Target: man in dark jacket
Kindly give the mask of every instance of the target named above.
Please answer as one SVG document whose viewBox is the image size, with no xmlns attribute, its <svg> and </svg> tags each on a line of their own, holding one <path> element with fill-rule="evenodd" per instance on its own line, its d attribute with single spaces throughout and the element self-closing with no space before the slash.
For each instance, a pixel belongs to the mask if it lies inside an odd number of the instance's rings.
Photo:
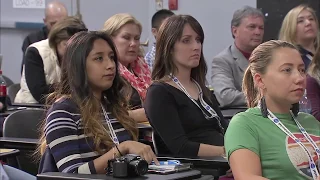
<svg viewBox="0 0 320 180">
<path fill-rule="evenodd" d="M 34 32 L 30 34 L 25 38 L 22 46 L 23 56 L 24 58 L 24 55 L 28 46 L 34 43 L 48 38 L 49 31 L 56 22 L 68 16 L 67 7 L 66 9 L 65 5 L 60 2 L 56 1 L 51 1 L 47 6 L 45 10 L 45 18 L 43 19 L 45 26 L 40 30 L 36 32 Z M 21 74 L 23 70 L 24 60 L 22 60 L 21 72 Z"/>
</svg>

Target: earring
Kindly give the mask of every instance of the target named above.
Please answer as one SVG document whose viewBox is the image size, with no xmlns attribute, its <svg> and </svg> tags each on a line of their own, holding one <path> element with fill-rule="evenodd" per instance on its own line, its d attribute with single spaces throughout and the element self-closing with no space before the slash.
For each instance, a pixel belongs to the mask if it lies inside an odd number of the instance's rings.
<svg viewBox="0 0 320 180">
<path fill-rule="evenodd" d="M 267 106 L 265 100 L 265 99 L 263 96 L 261 99 L 260 106 L 261 112 L 263 117 L 267 118 L 268 114 Z"/>
<path fill-rule="evenodd" d="M 295 117 L 297 117 L 297 116 L 299 112 L 299 103 L 295 103 L 294 105 L 293 103 L 291 110 Z"/>
</svg>

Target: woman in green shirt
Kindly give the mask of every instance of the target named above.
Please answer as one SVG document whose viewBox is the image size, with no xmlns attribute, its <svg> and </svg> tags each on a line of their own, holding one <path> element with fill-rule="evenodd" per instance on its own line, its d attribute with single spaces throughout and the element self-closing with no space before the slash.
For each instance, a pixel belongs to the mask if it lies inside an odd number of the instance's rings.
<svg viewBox="0 0 320 180">
<path fill-rule="evenodd" d="M 319 163 L 320 129 L 320 123 L 313 116 L 303 113 L 299 113 L 299 101 L 303 95 L 306 85 L 306 78 L 305 67 L 298 50 L 294 45 L 286 42 L 277 40 L 273 40 L 264 43 L 257 47 L 253 52 L 249 60 L 249 65 L 245 73 L 243 81 L 243 90 L 246 97 L 249 108 L 246 112 L 239 113 L 233 117 L 230 123 L 225 136 L 225 145 L 228 158 L 235 179 L 246 180 L 254 179 L 255 180 L 271 179 L 292 180 L 318 179 L 319 173 L 315 165 Z"/>
</svg>

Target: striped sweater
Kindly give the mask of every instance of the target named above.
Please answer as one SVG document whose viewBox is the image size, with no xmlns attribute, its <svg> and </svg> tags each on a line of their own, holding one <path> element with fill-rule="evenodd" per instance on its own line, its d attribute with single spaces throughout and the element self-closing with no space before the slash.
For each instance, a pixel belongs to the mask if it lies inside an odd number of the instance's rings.
<svg viewBox="0 0 320 180">
<path fill-rule="evenodd" d="M 51 108 L 49 109 L 47 114 L 45 130 L 46 140 L 49 147 L 53 156 L 57 166 L 60 172 L 70 173 L 89 174 L 95 174 L 96 172 L 94 167 L 93 160 L 99 157 L 101 154 L 94 150 L 95 144 L 94 146 L 93 139 L 84 134 L 84 131 L 81 119 L 81 115 L 79 113 L 79 109 L 73 101 L 69 99 L 63 99 L 53 104 Z M 130 135 L 116 119 L 108 112 L 108 115 L 119 140 L 121 142 L 133 139 Z M 106 129 L 108 129 L 107 122 L 103 120 Z M 106 164 L 107 167 L 107 161 Z"/>
</svg>

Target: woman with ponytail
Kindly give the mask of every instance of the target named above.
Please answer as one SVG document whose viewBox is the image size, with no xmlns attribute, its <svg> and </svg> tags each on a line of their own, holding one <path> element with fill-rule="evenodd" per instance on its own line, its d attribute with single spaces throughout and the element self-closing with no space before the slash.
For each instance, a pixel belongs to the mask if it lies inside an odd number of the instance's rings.
<svg viewBox="0 0 320 180">
<path fill-rule="evenodd" d="M 249 65 L 245 73 L 243 81 L 243 91 L 246 97 L 249 108 L 246 112 L 239 113 L 233 117 L 230 123 L 225 136 L 225 144 L 227 156 L 235 179 L 244 180 L 282 179 L 280 180 L 293 179 L 298 180 L 311 179 L 315 180 L 320 176 L 316 166 L 319 160 L 320 124 L 313 116 L 303 113 L 299 113 L 299 107 L 298 103 L 303 95 L 306 85 L 306 77 L 305 66 L 303 61 L 296 46 L 284 41 L 279 41 L 272 40 L 259 45 L 253 52 L 249 60 Z M 246 162 L 245 167 L 242 162 Z"/>
</svg>

